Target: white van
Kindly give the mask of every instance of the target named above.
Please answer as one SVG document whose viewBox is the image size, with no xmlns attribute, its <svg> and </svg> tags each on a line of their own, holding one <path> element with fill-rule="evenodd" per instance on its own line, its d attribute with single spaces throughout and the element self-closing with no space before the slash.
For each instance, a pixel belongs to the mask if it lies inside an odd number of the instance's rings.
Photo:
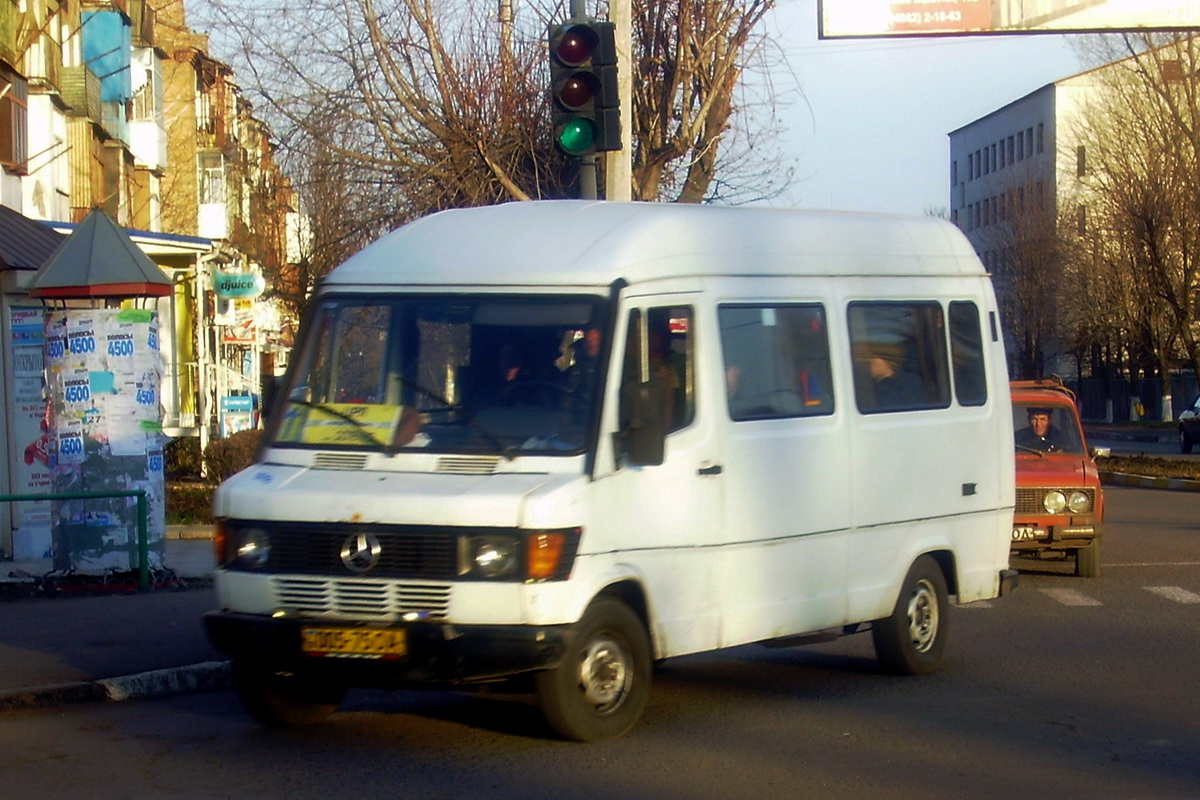
<svg viewBox="0 0 1200 800">
<path fill-rule="evenodd" d="M 1008 564 L 1014 500 L 1011 410 L 1002 342 L 991 283 L 963 235 L 936 219 L 660 204 L 548 201 L 442 212 L 393 231 L 331 272 L 311 304 L 257 462 L 218 490 L 218 609 L 205 617 L 210 638 L 232 658 L 236 691 L 249 712 L 268 725 L 319 721 L 334 710 L 348 687 L 497 685 L 535 693 L 550 725 L 568 739 L 591 740 L 621 735 L 634 725 L 647 703 L 653 664 L 665 658 L 751 643 L 792 645 L 870 629 L 882 665 L 898 673 L 928 673 L 943 659 L 950 597 L 962 603 L 997 597 L 1016 586 Z"/>
</svg>

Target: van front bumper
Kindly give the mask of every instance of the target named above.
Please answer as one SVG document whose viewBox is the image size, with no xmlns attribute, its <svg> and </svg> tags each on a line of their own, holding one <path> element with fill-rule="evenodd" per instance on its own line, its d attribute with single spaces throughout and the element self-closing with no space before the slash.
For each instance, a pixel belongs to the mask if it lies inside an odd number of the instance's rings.
<svg viewBox="0 0 1200 800">
<path fill-rule="evenodd" d="M 404 630 L 405 653 L 398 656 L 338 656 L 305 654 L 301 645 L 303 628 L 362 628 L 346 621 L 267 617 L 219 610 L 205 614 L 204 623 L 210 642 L 229 657 L 272 670 L 324 677 L 347 686 L 390 688 L 406 685 L 456 685 L 487 682 L 556 666 L 562 660 L 569 629 L 565 626 L 527 626 L 463 625 L 427 622 L 389 626 L 394 630 Z"/>
</svg>

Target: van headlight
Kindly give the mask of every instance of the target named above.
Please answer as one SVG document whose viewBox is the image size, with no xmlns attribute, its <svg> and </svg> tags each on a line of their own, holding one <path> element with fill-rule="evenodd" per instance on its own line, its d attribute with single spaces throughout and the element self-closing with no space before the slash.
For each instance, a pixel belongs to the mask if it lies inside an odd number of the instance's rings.
<svg viewBox="0 0 1200 800">
<path fill-rule="evenodd" d="M 1051 490 L 1046 493 L 1043 500 L 1043 505 L 1047 512 L 1054 514 L 1062 513 L 1067 506 L 1067 499 L 1064 493 L 1059 490 Z"/>
<path fill-rule="evenodd" d="M 470 575 L 484 579 L 502 579 L 517 575 L 521 565 L 521 538 L 516 536 L 500 535 L 477 535 L 461 537 L 459 545 L 459 558 L 458 571 L 460 576 Z"/>
<path fill-rule="evenodd" d="M 265 566 L 269 560 L 271 547 L 269 534 L 265 529 L 256 527 L 246 527 L 233 529 L 227 532 L 228 539 L 227 550 L 231 558 L 229 566 L 247 569 L 259 569 Z"/>
</svg>

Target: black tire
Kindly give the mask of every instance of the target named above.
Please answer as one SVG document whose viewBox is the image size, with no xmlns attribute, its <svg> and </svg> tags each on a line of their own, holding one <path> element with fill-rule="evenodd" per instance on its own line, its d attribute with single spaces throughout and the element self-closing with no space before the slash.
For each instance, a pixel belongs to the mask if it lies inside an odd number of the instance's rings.
<svg viewBox="0 0 1200 800">
<path fill-rule="evenodd" d="M 1095 538 L 1089 546 L 1075 550 L 1075 576 L 1083 578 L 1098 578 L 1100 574 L 1100 540 Z"/>
<path fill-rule="evenodd" d="M 1179 426 L 1179 449 L 1182 454 L 1188 454 L 1192 452 L 1193 446 L 1192 440 L 1182 426 Z"/>
<path fill-rule="evenodd" d="M 334 713 L 346 694 L 346 687 L 318 685 L 292 674 L 274 672 L 259 666 L 234 660 L 232 667 L 232 676 L 235 693 L 244 709 L 258 722 L 269 727 L 292 727 L 318 724 Z"/>
<path fill-rule="evenodd" d="M 938 563 L 928 555 L 919 558 L 914 562 L 905 579 L 891 616 L 872 622 L 872 636 L 877 657 L 884 669 L 897 674 L 925 674 L 933 672 L 940 666 L 949 629 L 949 606 L 946 580 Z"/>
<path fill-rule="evenodd" d="M 536 692 L 544 718 L 558 734 L 567 739 L 588 742 L 619 737 L 631 729 L 641 716 L 649 697 L 652 667 L 650 641 L 643 622 L 624 603 L 612 598 L 601 598 L 594 601 L 574 628 L 573 637 L 562 662 L 554 669 L 536 675 Z"/>
</svg>

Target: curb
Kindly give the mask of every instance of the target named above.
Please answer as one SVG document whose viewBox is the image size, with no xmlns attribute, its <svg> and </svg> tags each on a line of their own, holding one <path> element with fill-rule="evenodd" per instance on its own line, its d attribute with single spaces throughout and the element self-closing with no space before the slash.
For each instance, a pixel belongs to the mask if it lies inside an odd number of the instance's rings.
<svg viewBox="0 0 1200 800">
<path fill-rule="evenodd" d="M 119 701 L 225 689 L 231 685 L 230 662 L 207 662 L 175 668 L 157 670 L 116 678 L 50 685 L 0 692 L 0 712 L 41 708 L 65 704 L 104 701 Z"/>
<path fill-rule="evenodd" d="M 1117 485 L 1138 488 L 1157 489 L 1179 491 L 1200 492 L 1200 480 L 1175 478 L 1143 476 L 1121 473 L 1115 473 L 1100 471 L 1101 482 L 1106 485 Z"/>
</svg>

